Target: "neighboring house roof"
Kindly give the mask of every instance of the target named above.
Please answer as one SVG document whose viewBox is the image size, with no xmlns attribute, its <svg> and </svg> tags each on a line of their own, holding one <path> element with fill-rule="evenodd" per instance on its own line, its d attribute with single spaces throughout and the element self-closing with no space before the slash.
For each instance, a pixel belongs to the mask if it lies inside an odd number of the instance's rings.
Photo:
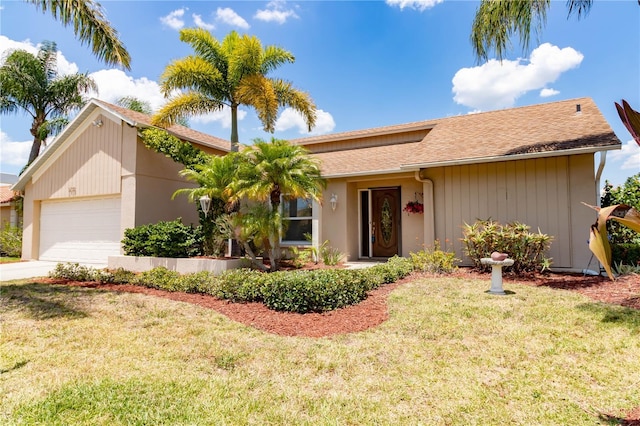
<svg viewBox="0 0 640 426">
<path fill-rule="evenodd" d="M 18 178 L 18 176 L 13 174 L 5 173 L 0 173 L 0 184 L 13 184 L 17 182 Z"/>
<path fill-rule="evenodd" d="M 18 193 L 11 190 L 10 186 L 6 185 L 2 185 L 1 187 L 0 185 L 0 204 L 3 204 L 8 203 L 14 200 L 18 195 Z"/>
<path fill-rule="evenodd" d="M 323 175 L 329 177 L 392 173 L 448 165 L 477 163 L 595 152 L 621 148 L 621 143 L 591 98 L 579 98 L 570 100 L 489 112 L 457 116 L 393 126 L 299 139 L 291 142 L 306 146 L 321 162 Z M 421 131 L 424 135 L 421 140 L 409 139 L 402 143 L 394 142 L 383 144 L 378 141 L 368 144 L 362 139 L 411 132 Z"/>
<path fill-rule="evenodd" d="M 22 191 L 37 169 L 44 164 L 48 158 L 52 156 L 84 121 L 89 118 L 96 109 L 99 108 L 117 117 L 121 120 L 136 128 L 142 128 L 151 127 L 151 116 L 134 111 L 99 100 L 95 99 L 91 99 L 79 112 L 76 116 L 36 159 L 19 177 L 18 181 L 14 185 L 12 189 Z M 231 151 L 231 143 L 222 139 L 178 125 L 174 125 L 165 130 L 180 139 L 204 146 L 211 147 L 226 152 Z"/>
</svg>

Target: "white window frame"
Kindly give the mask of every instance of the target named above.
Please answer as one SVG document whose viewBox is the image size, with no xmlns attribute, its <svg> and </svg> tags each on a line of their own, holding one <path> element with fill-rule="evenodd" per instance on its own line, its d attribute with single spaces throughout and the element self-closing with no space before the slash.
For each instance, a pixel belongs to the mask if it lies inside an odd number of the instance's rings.
<svg viewBox="0 0 640 426">
<path fill-rule="evenodd" d="M 284 240 L 282 236 L 280 239 L 281 246 L 285 247 L 292 246 L 305 246 L 309 247 L 317 245 L 316 239 L 318 238 L 318 215 L 319 205 L 315 200 L 311 199 L 312 216 L 308 216 L 284 217 L 284 210 L 285 206 L 284 203 L 288 201 L 281 197 L 281 212 L 283 215 L 283 220 L 295 221 L 298 220 L 311 220 L 312 236 L 311 241 L 305 240 L 300 241 L 298 240 Z M 308 200 L 304 198 L 299 198 L 297 199 Z"/>
</svg>

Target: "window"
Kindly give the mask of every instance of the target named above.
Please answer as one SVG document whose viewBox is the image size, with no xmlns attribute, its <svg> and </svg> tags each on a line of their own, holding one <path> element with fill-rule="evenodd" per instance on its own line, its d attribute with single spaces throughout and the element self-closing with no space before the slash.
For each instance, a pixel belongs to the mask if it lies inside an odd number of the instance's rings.
<svg viewBox="0 0 640 426">
<path fill-rule="evenodd" d="M 287 222 L 288 226 L 282 240 L 283 243 L 303 245 L 310 245 L 311 243 L 304 234 L 311 235 L 312 231 L 313 201 L 310 199 L 299 198 L 290 200 L 283 200 L 282 205 L 284 218 Z"/>
</svg>

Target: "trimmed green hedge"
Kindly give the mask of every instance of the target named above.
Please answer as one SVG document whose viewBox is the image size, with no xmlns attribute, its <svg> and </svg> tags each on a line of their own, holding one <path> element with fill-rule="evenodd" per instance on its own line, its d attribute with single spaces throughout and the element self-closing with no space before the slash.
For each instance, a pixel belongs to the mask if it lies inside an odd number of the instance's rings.
<svg viewBox="0 0 640 426">
<path fill-rule="evenodd" d="M 137 256 L 165 257 L 174 258 L 185 258 L 203 254 L 203 238 L 200 229 L 185 225 L 181 222 L 181 217 L 173 221 L 161 221 L 154 224 L 149 224 L 126 229 L 122 243 L 123 249 L 126 255 Z"/>
<path fill-rule="evenodd" d="M 325 269 L 309 271 L 283 271 L 268 273 L 247 269 L 230 270 L 218 276 L 208 272 L 202 272 L 181 275 L 164 267 L 160 267 L 129 277 L 131 284 L 170 291 L 201 293 L 236 302 L 262 302 L 272 310 L 302 313 L 327 311 L 355 304 L 365 299 L 369 291 L 382 285 L 394 282 L 409 275 L 414 269 L 411 260 L 395 256 L 385 263 L 359 270 Z M 114 282 L 114 271 L 103 271 L 71 264 L 58 264 L 50 277 L 76 280 Z M 115 271 L 120 276 L 124 275 L 122 271 Z"/>
</svg>

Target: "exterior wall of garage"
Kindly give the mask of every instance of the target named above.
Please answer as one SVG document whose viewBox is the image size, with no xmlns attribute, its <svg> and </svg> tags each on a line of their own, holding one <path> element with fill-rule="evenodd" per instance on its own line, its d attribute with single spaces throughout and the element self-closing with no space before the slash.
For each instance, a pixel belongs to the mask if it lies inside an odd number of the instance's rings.
<svg viewBox="0 0 640 426">
<path fill-rule="evenodd" d="M 35 259 L 39 258 L 41 205 L 43 201 L 63 201 L 86 200 L 106 197 L 121 197 L 120 234 L 122 239 L 125 229 L 139 225 L 182 217 L 184 223 L 198 223 L 196 206 L 184 197 L 171 200 L 174 190 L 194 185 L 179 176 L 178 172 L 182 167 L 163 155 L 153 152 L 146 148 L 137 135 L 138 129 L 104 114 L 100 128 L 91 124 L 99 114 L 94 114 L 83 122 L 55 153 L 42 164 L 24 188 L 23 244 L 22 259 Z"/>
</svg>

